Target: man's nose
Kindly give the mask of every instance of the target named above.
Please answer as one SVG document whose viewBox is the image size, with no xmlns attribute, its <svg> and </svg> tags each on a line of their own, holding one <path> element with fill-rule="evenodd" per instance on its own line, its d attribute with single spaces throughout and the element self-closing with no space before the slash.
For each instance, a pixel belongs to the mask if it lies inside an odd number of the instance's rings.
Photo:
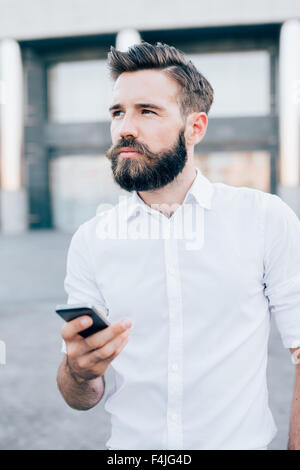
<svg viewBox="0 0 300 470">
<path fill-rule="evenodd" d="M 120 135 L 120 137 L 128 137 L 130 136 L 136 138 L 138 137 L 138 131 L 133 119 L 128 116 L 124 116 L 124 117 L 122 120 L 121 126 L 119 131 Z"/>
</svg>

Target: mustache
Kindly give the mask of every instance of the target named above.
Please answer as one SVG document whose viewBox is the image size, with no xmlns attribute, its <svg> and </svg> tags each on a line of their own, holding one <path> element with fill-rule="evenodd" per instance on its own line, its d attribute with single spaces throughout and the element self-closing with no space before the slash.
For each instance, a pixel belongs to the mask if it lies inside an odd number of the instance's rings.
<svg viewBox="0 0 300 470">
<path fill-rule="evenodd" d="M 106 154 L 106 156 L 110 159 L 117 157 L 120 152 L 121 149 L 124 148 L 128 147 L 132 148 L 137 152 L 143 155 L 146 155 L 148 158 L 155 157 L 147 146 L 137 141 L 133 138 L 123 138 L 116 144 L 111 146 L 108 150 Z"/>
</svg>

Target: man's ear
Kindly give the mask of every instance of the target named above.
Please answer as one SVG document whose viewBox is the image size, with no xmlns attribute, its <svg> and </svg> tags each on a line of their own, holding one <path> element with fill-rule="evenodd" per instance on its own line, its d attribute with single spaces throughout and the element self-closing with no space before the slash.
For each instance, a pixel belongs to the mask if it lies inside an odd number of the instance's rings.
<svg viewBox="0 0 300 470">
<path fill-rule="evenodd" d="M 187 145 L 192 145 L 194 146 L 200 142 L 203 138 L 206 132 L 207 127 L 208 123 L 208 118 L 206 113 L 202 112 L 198 113 L 192 113 L 187 117 L 186 124 L 186 133 L 185 137 Z"/>
</svg>

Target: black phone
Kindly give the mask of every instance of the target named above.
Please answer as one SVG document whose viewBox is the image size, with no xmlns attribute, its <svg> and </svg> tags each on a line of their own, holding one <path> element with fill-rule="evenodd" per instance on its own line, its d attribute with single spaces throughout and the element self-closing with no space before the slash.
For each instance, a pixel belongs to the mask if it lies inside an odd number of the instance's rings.
<svg viewBox="0 0 300 470">
<path fill-rule="evenodd" d="M 110 326 L 110 322 L 106 318 L 103 312 L 94 306 L 90 304 L 65 304 L 61 305 L 57 305 L 55 310 L 58 315 L 66 321 L 70 321 L 81 316 L 87 315 L 91 317 L 93 321 L 93 325 L 82 331 L 78 333 L 85 338 L 89 336 Z"/>
</svg>

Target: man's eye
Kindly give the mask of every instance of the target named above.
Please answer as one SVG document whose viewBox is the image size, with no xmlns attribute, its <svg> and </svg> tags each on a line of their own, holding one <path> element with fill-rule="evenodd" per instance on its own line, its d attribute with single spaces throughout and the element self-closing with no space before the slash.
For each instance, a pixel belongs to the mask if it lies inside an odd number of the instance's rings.
<svg viewBox="0 0 300 470">
<path fill-rule="evenodd" d="M 120 112 L 121 114 L 122 112 L 123 111 L 120 110 L 112 112 L 112 117 L 116 117 L 120 116 Z"/>
<path fill-rule="evenodd" d="M 146 113 L 146 114 L 150 113 L 153 114 L 157 114 L 152 111 L 147 109 L 143 109 L 142 112 L 142 113 Z"/>
</svg>

